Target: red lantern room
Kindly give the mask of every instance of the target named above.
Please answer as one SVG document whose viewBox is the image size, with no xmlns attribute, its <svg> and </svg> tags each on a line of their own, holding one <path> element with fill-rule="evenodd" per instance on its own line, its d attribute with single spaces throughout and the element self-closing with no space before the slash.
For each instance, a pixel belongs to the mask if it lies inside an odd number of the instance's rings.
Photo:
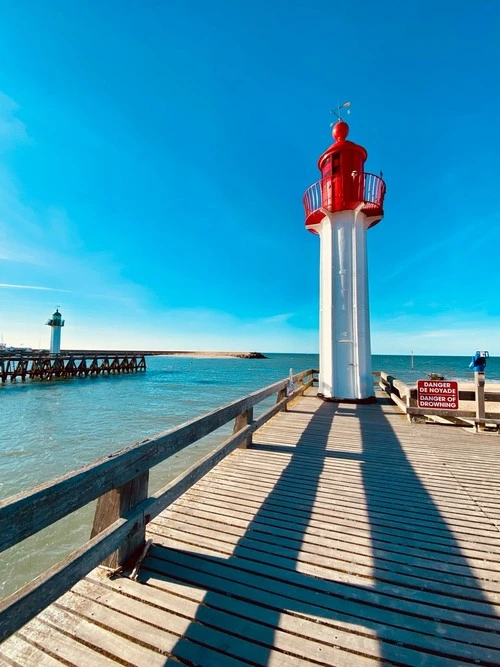
<svg viewBox="0 0 500 667">
<path fill-rule="evenodd" d="M 308 189 L 304 196 L 304 205 L 306 217 L 306 228 L 315 233 L 313 226 L 319 223 L 325 215 L 325 211 L 335 212 L 356 209 L 360 204 L 364 204 L 362 210 L 369 219 L 369 227 L 378 223 L 383 216 L 383 203 L 385 192 L 385 184 L 381 177 L 364 172 L 364 164 L 367 158 L 367 151 L 361 146 L 346 139 L 350 127 L 343 121 L 339 121 L 333 127 L 332 134 L 335 141 L 320 157 L 318 163 L 322 178 Z"/>
</svg>

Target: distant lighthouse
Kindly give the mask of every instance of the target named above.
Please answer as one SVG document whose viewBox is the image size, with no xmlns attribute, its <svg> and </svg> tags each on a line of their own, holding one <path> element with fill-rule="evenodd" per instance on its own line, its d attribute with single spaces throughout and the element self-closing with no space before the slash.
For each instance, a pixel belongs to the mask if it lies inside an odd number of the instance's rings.
<svg viewBox="0 0 500 667">
<path fill-rule="evenodd" d="M 381 177 L 363 172 L 368 152 L 363 147 L 347 140 L 349 129 L 348 124 L 341 120 L 334 125 L 332 133 L 335 141 L 320 157 L 318 163 L 322 178 L 305 192 L 304 199 L 306 229 L 320 236 L 320 371 L 318 395 L 328 400 L 350 400 L 356 402 L 368 402 L 374 399 L 371 357 L 366 243 L 366 230 L 379 222 L 383 216 L 383 203 L 386 187 Z"/>
<path fill-rule="evenodd" d="M 50 354 L 59 354 L 61 345 L 61 329 L 64 325 L 61 314 L 57 307 L 51 318 L 45 323 L 51 327 L 51 331 Z"/>
</svg>

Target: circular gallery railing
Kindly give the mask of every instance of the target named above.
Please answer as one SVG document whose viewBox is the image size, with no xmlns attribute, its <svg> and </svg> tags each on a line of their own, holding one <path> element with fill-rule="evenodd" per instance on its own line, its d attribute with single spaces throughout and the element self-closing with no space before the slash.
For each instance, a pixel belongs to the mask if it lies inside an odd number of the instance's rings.
<svg viewBox="0 0 500 667">
<path fill-rule="evenodd" d="M 304 194 L 303 201 L 306 218 L 306 225 L 316 224 L 322 217 L 322 210 L 334 212 L 344 210 L 352 210 L 360 204 L 364 204 L 362 211 L 369 217 L 379 217 L 372 224 L 376 224 L 383 215 L 383 205 L 386 189 L 386 185 L 382 178 L 373 174 L 364 172 L 360 173 L 352 172 L 353 183 L 347 188 L 342 182 L 330 177 L 319 180 L 308 188 Z M 336 192 L 335 186 L 338 181 L 341 186 L 341 192 Z M 345 191 L 349 190 L 346 197 Z"/>
</svg>

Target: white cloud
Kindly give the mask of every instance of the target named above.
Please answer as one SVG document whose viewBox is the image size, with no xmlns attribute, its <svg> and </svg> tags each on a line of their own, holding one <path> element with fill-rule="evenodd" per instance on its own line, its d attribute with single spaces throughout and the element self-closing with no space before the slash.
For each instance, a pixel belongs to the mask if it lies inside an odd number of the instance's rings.
<svg viewBox="0 0 500 667">
<path fill-rule="evenodd" d="M 25 289 L 32 290 L 49 291 L 70 293 L 70 290 L 65 290 L 54 288 L 44 286 L 22 285 L 4 283 L 0 283 L 0 288 L 9 289 Z"/>
</svg>

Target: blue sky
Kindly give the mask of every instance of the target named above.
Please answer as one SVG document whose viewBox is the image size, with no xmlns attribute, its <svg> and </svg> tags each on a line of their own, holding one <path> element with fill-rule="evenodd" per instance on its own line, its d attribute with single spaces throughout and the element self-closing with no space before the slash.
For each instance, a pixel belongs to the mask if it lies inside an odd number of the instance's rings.
<svg viewBox="0 0 500 667">
<path fill-rule="evenodd" d="M 384 221 L 368 232 L 372 343 L 374 353 L 469 354 L 481 347 L 500 354 L 500 216 L 498 205 L 500 6 L 497 2 L 352 2 L 151 0 L 129 1 L 0 0 L 0 330 L 7 344 L 48 345 L 49 329 L 43 325 L 58 304 L 66 320 L 62 347 L 209 349 L 316 352 L 318 335 L 318 238 L 305 231 L 301 195 L 318 177 L 316 160 L 331 142 L 329 110 L 340 101 L 351 100 L 350 138 L 368 148 L 367 172 L 383 170 L 388 189 Z"/>
</svg>

